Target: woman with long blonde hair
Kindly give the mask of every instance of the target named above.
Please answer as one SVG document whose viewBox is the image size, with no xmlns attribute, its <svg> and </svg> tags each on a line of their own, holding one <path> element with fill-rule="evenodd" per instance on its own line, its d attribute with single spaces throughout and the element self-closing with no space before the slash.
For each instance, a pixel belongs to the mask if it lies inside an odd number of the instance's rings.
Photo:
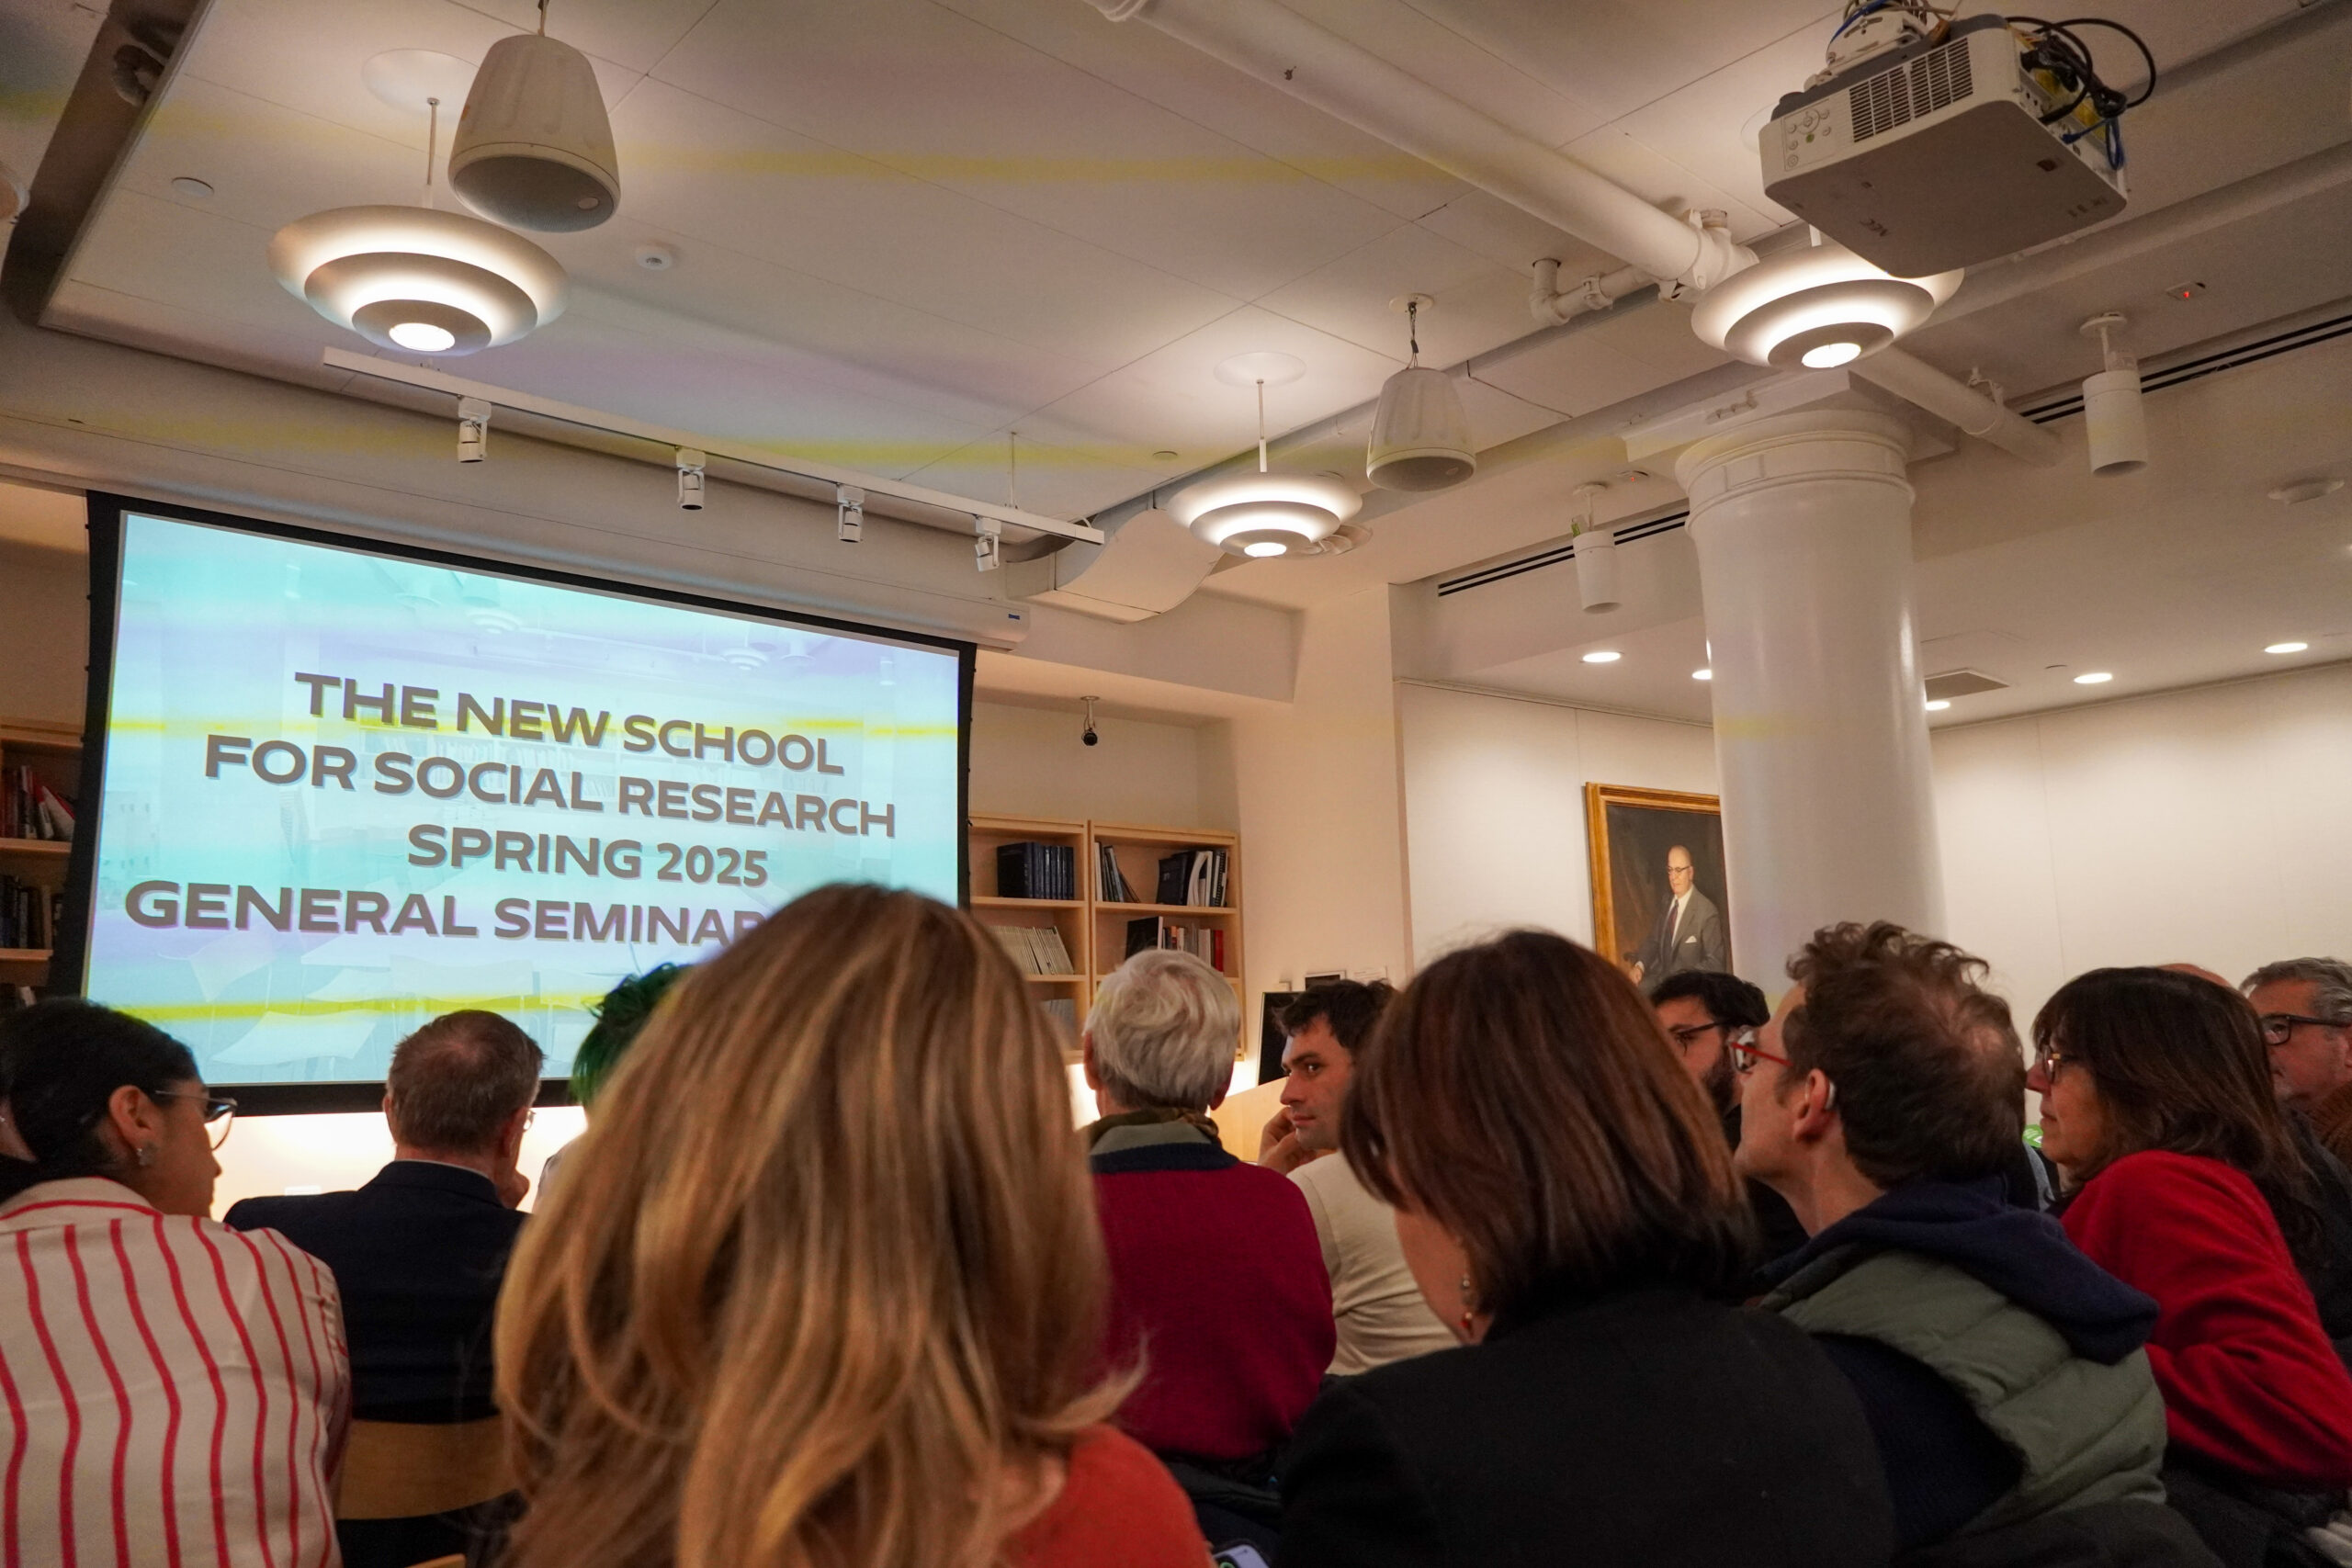
<svg viewBox="0 0 2352 1568">
<path fill-rule="evenodd" d="M 1144 1450 L 1102 1425 L 1128 1386 L 1101 1374 L 1103 1254 L 1057 1041 L 999 945 L 967 916 L 910 894 L 847 884 L 817 890 L 781 910 L 675 987 L 600 1097 L 598 1115 L 519 1246 L 505 1285 L 497 1332 L 498 1388 L 526 1510 L 511 1535 L 505 1568 L 979 1568 L 1000 1562 L 1027 1568 L 1197 1568 L 1207 1553 L 1182 1493 Z"/>
</svg>

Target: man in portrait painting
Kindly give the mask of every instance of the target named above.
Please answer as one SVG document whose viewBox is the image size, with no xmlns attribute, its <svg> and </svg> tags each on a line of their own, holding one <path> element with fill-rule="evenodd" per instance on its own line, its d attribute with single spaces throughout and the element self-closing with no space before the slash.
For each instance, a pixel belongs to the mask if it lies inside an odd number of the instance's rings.
<svg viewBox="0 0 2352 1568">
<path fill-rule="evenodd" d="M 1724 971 L 1728 969 L 1726 939 L 1721 914 L 1715 904 L 1697 889 L 1695 863 L 1689 848 L 1679 844 L 1669 848 L 1665 861 L 1669 899 L 1631 966 L 1631 977 L 1648 990 L 1669 975 L 1685 971 Z"/>
</svg>

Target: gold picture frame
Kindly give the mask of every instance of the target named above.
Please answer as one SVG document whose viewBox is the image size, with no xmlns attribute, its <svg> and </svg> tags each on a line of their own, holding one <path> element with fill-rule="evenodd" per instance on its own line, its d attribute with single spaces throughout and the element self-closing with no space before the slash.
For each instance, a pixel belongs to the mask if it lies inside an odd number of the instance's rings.
<svg viewBox="0 0 2352 1568">
<path fill-rule="evenodd" d="M 1588 782 L 1585 792 L 1593 910 L 1593 948 L 1648 989 L 1676 966 L 1733 968 L 1729 939 L 1731 897 L 1724 872 L 1720 796 L 1691 793 Z M 1682 848 L 1692 863 L 1695 900 L 1686 902 L 1683 923 L 1700 928 L 1683 940 L 1679 953 L 1670 940 L 1664 953 L 1649 953 L 1670 897 L 1665 867 L 1672 848 Z M 1712 921 L 1694 919 L 1693 903 L 1712 912 Z"/>
</svg>

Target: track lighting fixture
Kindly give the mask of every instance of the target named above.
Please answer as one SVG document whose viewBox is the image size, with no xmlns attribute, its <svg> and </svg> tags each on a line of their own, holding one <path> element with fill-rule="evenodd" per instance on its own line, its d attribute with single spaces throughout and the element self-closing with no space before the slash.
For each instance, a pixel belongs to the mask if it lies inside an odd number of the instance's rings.
<svg viewBox="0 0 2352 1568">
<path fill-rule="evenodd" d="M 978 570 L 983 571 L 995 570 L 1001 564 L 1001 523 L 993 517 L 975 515 L 975 554 Z"/>
<path fill-rule="evenodd" d="M 458 460 L 463 463 L 480 462 L 485 460 L 487 432 L 493 406 L 486 400 L 471 397 L 462 397 L 458 403 Z"/>
<path fill-rule="evenodd" d="M 1575 488 L 1570 527 L 1581 603 L 1586 613 L 1609 613 L 1621 607 L 1613 529 L 1596 521 L 1596 502 L 1604 486 L 1588 483 Z"/>
<path fill-rule="evenodd" d="M 2149 452 L 2148 436 L 2136 358 L 2111 346 L 2110 334 L 2129 324 L 2120 313 L 2106 312 L 2086 321 L 2078 331 L 2086 337 L 2097 336 L 2100 345 L 2103 370 L 2085 379 L 2081 389 L 2091 472 L 2102 477 L 2137 473 L 2147 467 Z"/>
<path fill-rule="evenodd" d="M 678 507 L 684 511 L 699 511 L 704 508 L 707 457 L 702 451 L 680 447 L 675 453 L 678 490 Z"/>
<path fill-rule="evenodd" d="M 837 513 L 837 541 L 854 545 L 861 542 L 865 492 L 861 487 L 844 484 L 836 486 Z"/>
</svg>

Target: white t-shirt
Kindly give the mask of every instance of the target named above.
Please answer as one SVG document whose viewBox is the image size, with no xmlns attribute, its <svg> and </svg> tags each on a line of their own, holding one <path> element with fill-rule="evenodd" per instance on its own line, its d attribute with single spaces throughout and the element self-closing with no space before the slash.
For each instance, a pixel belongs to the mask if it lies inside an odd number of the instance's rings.
<svg viewBox="0 0 2352 1568">
<path fill-rule="evenodd" d="M 1456 1339 L 1428 1306 L 1406 1264 L 1396 1231 L 1394 1210 L 1368 1193 L 1340 1156 L 1328 1153 L 1290 1173 L 1310 1207 L 1332 1290 L 1338 1348 L 1329 1370 L 1333 1375 L 1354 1375 L 1398 1360 L 1455 1346 Z"/>
</svg>

